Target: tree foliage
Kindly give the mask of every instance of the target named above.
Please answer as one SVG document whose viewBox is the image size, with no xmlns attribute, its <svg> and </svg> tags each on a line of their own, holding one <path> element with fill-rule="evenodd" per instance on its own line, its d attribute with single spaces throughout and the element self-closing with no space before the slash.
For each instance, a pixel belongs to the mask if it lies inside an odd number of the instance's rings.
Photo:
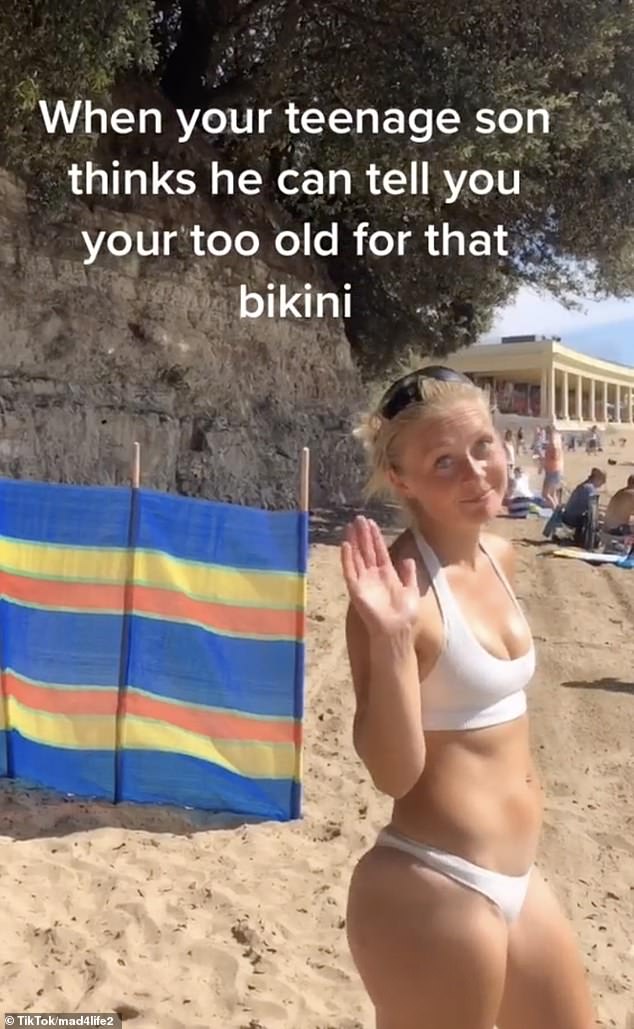
<svg viewBox="0 0 634 1029">
<path fill-rule="evenodd" d="M 89 136 L 48 136 L 39 117 L 38 104 L 41 99 L 51 101 L 89 98 L 97 102 L 106 101 L 117 76 L 133 67 L 149 70 L 157 63 L 151 35 L 154 8 L 151 0 L 48 0 L 1 0 L 0 13 L 0 161 L 28 179 L 33 194 L 43 203 L 59 197 L 65 188 L 67 167 L 70 161 L 89 154 L 95 143 Z"/>
<path fill-rule="evenodd" d="M 492 311 L 527 283 L 561 296 L 584 292 L 632 294 L 634 283 L 634 0 L 448 0 L 354 0 L 154 0 L 111 0 L 107 14 L 102 0 L 32 5 L 56 16 L 24 14 L 19 0 L 11 0 L 0 15 L 0 108 L 27 114 L 43 90 L 79 95 L 103 89 L 128 67 L 149 65 L 148 32 L 152 31 L 158 86 L 180 107 L 270 107 L 276 114 L 271 130 L 263 137 L 228 136 L 216 141 L 228 162 L 261 169 L 272 195 L 292 216 L 324 227 L 336 219 L 344 230 L 341 256 L 326 261 L 335 283 L 353 282 L 354 316 L 347 328 L 358 355 L 371 365 L 385 364 L 411 346 L 441 353 L 474 340 L 489 325 Z M 289 198 L 275 192 L 276 174 L 283 168 L 349 168 L 359 184 L 370 161 L 384 168 L 406 168 L 411 160 L 430 161 L 432 183 L 438 183 L 441 169 L 521 169 L 522 188 L 519 196 L 464 194 L 451 206 L 435 188 L 426 196 L 374 196 L 357 187 L 353 196 Z M 462 132 L 418 144 L 394 136 L 289 135 L 281 112 L 290 99 L 303 108 L 456 108 L 462 117 Z M 424 226 L 444 221 L 466 232 L 504 224 L 509 233 L 510 257 L 430 257 L 423 243 Z M 547 108 L 552 122 L 549 135 L 477 135 L 470 127 L 478 108 Z M 357 258 L 350 247 L 350 231 L 360 220 L 389 231 L 415 230 L 406 257 Z M 10 142 L 13 155 L 30 167 L 32 138 L 19 120 Z"/>
</svg>

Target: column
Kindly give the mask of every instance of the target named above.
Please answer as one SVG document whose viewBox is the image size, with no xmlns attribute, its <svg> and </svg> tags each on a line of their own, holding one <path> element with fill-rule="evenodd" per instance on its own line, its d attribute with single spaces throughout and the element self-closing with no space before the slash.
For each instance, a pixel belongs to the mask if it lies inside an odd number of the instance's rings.
<svg viewBox="0 0 634 1029">
<path fill-rule="evenodd" d="M 619 423 L 621 422 L 621 389 L 620 384 L 617 383 L 615 386 L 615 421 Z"/>
<path fill-rule="evenodd" d="M 548 407 L 548 416 L 549 422 L 554 423 L 556 419 L 556 370 L 553 364 L 550 369 L 549 376 Z"/>
<path fill-rule="evenodd" d="M 577 421 L 582 422 L 583 420 L 583 380 L 581 375 L 577 375 L 576 384 L 576 417 Z"/>
<path fill-rule="evenodd" d="M 545 369 L 541 372 L 540 395 L 540 418 L 545 420 L 548 416 L 548 375 Z"/>
<path fill-rule="evenodd" d="M 590 380 L 590 408 L 589 415 L 591 424 L 594 424 L 596 420 L 596 381 L 593 376 Z"/>
<path fill-rule="evenodd" d="M 539 392 L 539 418 L 549 418 L 549 376 L 548 371 L 541 371 L 541 384 Z"/>
<path fill-rule="evenodd" d="M 563 383 L 562 387 L 563 395 L 563 402 L 562 406 L 563 412 L 563 420 L 569 420 L 569 374 L 567 370 L 563 370 Z"/>
<path fill-rule="evenodd" d="M 607 381 L 603 380 L 602 385 L 602 416 L 601 420 L 607 425 L 608 421 L 608 385 Z"/>
<path fill-rule="evenodd" d="M 634 413 L 633 394 L 633 390 L 630 385 L 628 388 L 627 400 L 628 406 L 628 420 L 630 424 L 634 423 Z"/>
</svg>

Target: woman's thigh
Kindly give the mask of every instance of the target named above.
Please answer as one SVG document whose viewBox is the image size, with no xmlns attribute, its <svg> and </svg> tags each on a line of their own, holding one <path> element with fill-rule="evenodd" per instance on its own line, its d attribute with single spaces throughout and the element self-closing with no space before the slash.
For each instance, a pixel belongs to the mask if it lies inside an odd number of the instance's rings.
<svg viewBox="0 0 634 1029">
<path fill-rule="evenodd" d="M 592 1000 L 584 966 L 573 930 L 552 893 L 539 874 L 534 869 L 526 900 L 518 920 L 510 927 L 508 949 L 506 981 L 497 1025 L 501 1029 L 594 1029 L 595 1023 Z"/>
<path fill-rule="evenodd" d="M 347 930 L 350 949 L 360 975 L 376 1011 L 378 1029 L 493 1029 L 504 986 L 508 929 L 498 909 L 483 896 L 419 864 L 407 854 L 379 846 L 364 856 L 353 874 L 348 901 Z"/>
</svg>

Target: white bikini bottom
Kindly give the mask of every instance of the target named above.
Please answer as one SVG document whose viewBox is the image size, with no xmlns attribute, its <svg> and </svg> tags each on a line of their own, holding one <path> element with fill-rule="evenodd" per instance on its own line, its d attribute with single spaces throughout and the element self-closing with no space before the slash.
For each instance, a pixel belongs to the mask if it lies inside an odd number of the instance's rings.
<svg viewBox="0 0 634 1029">
<path fill-rule="evenodd" d="M 396 833 L 390 829 L 385 829 L 380 832 L 376 842 L 377 846 L 388 846 L 410 854 L 422 864 L 459 883 L 486 896 L 500 908 L 507 923 L 513 922 L 520 914 L 528 889 L 532 867 L 522 876 L 512 876 L 485 869 L 460 857 L 426 845 Z"/>
</svg>

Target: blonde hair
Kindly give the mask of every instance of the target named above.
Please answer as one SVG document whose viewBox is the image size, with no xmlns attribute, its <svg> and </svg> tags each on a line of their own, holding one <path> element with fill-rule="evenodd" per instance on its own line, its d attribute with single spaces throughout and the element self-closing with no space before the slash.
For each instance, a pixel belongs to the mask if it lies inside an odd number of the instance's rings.
<svg viewBox="0 0 634 1029">
<path fill-rule="evenodd" d="M 390 420 L 382 417 L 378 406 L 372 411 L 363 415 L 352 433 L 364 446 L 369 470 L 369 476 L 363 491 L 366 500 L 381 497 L 396 499 L 407 509 L 409 505 L 393 489 L 389 475 L 390 470 L 399 470 L 399 441 L 405 429 L 413 424 L 419 424 L 432 419 L 458 403 L 466 401 L 482 403 L 488 412 L 490 407 L 485 393 L 478 387 L 471 383 L 456 381 L 441 381 L 430 378 L 421 380 L 421 401 L 410 404 Z"/>
</svg>

